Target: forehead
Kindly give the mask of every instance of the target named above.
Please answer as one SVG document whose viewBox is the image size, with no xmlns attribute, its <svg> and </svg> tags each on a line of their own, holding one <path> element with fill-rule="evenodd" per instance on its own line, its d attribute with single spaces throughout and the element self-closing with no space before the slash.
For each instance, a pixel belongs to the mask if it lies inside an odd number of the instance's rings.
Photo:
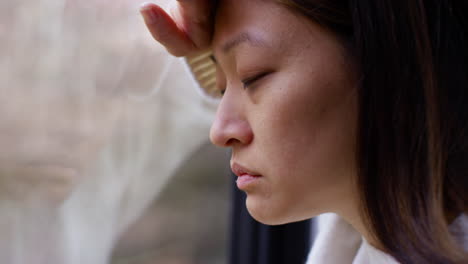
<svg viewBox="0 0 468 264">
<path fill-rule="evenodd" d="M 256 53 L 267 54 L 274 59 L 287 58 L 291 59 L 296 58 L 303 58 L 305 53 L 314 50 L 314 55 L 319 55 L 320 51 L 327 50 L 332 46 L 340 46 L 333 51 L 342 51 L 340 43 L 335 34 L 306 17 L 292 11 L 277 1 L 271 0 L 222 0 L 218 10 L 215 22 L 215 27 L 212 44 L 212 49 L 215 56 L 218 60 L 224 56 L 228 57 L 234 55 L 229 53 L 222 52 L 230 46 L 237 46 L 233 50 L 245 44 L 250 44 L 248 55 Z M 253 51 L 251 48 L 260 48 Z"/>
<path fill-rule="evenodd" d="M 220 2 L 215 22 L 215 27 L 213 39 L 213 49 L 216 54 L 220 54 L 225 53 L 241 43 L 247 42 L 259 46 L 266 44 L 266 40 L 272 44 L 277 42 L 282 39 L 283 34 L 288 24 L 287 20 L 295 19 L 294 18 L 287 9 L 281 6 L 274 1 L 250 0 L 225 0 Z M 274 38 L 271 36 L 277 36 Z"/>
</svg>

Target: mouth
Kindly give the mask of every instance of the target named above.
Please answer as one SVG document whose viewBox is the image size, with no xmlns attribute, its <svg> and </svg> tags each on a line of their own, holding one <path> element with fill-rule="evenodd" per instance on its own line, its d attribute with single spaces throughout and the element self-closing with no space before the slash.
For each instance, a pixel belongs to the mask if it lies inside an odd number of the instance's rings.
<svg viewBox="0 0 468 264">
<path fill-rule="evenodd" d="M 258 182 L 263 176 L 238 164 L 236 163 L 232 163 L 231 168 L 234 174 L 238 176 L 238 178 L 236 182 L 238 188 L 242 190 L 250 190 L 255 186 L 253 185 L 258 184 Z"/>
</svg>

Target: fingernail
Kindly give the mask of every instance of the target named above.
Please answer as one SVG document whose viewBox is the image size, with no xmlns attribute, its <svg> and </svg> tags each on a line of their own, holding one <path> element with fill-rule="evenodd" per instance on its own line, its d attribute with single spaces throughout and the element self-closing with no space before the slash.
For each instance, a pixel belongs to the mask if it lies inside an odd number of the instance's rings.
<svg viewBox="0 0 468 264">
<path fill-rule="evenodd" d="M 140 11 L 144 18 L 146 22 L 152 24 L 156 23 L 158 19 L 158 14 L 151 8 L 152 3 L 148 2 L 146 2 L 142 4 L 140 8 Z"/>
</svg>

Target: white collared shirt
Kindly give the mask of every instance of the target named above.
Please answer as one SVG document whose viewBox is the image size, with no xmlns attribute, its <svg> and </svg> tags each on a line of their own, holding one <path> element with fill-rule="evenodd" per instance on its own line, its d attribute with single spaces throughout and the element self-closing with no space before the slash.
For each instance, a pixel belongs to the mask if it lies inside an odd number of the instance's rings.
<svg viewBox="0 0 468 264">
<path fill-rule="evenodd" d="M 389 255 L 371 245 L 349 224 L 336 214 L 330 213 L 319 215 L 317 221 L 318 233 L 308 257 L 306 264 L 344 264 L 348 263 L 355 264 L 399 264 L 399 262 Z M 456 232 L 462 235 L 456 239 L 464 249 L 468 251 L 468 215 L 462 214 L 449 227 L 452 232 Z"/>
</svg>

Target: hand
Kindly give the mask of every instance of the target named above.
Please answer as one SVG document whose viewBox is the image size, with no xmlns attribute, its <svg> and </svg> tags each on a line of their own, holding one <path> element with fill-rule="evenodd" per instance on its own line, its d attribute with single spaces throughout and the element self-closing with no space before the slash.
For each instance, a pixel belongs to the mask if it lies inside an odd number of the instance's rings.
<svg viewBox="0 0 468 264">
<path fill-rule="evenodd" d="M 171 11 L 172 16 L 166 13 L 162 8 L 155 4 L 151 3 L 144 3 L 140 11 L 150 32 L 155 40 L 162 44 L 171 54 L 178 57 L 185 56 L 207 49 L 210 45 L 212 36 L 214 23 L 213 24 L 216 5 L 216 0 L 177 0 Z"/>
</svg>

